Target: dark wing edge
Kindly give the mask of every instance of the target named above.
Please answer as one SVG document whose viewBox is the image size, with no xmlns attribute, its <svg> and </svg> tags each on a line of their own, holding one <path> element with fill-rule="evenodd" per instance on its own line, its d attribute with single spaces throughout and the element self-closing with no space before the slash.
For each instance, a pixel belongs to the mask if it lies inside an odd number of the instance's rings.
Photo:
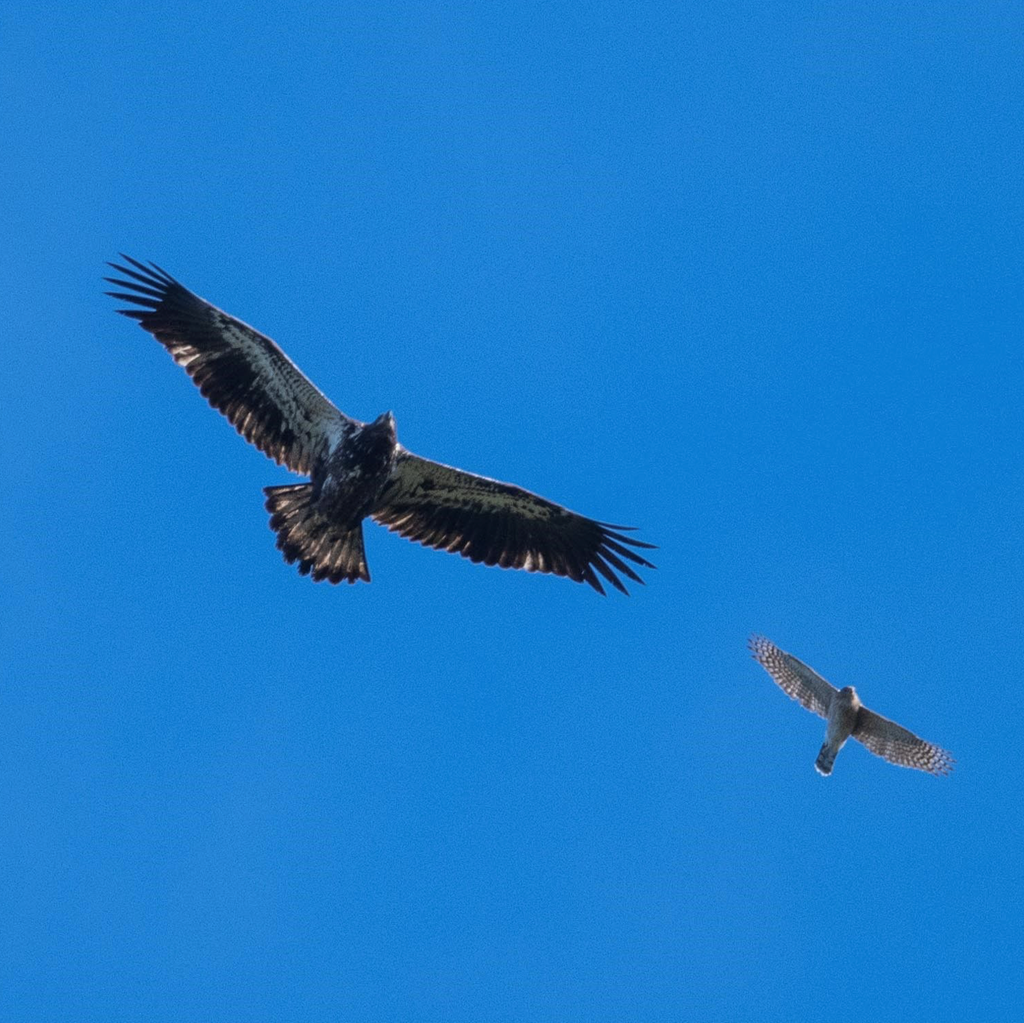
<svg viewBox="0 0 1024 1023">
<path fill-rule="evenodd" d="M 805 708 L 823 718 L 827 718 L 829 705 L 833 696 L 839 691 L 807 665 L 792 655 L 782 650 L 762 635 L 754 634 L 749 637 L 748 645 L 752 655 L 782 690 Z"/>
<path fill-rule="evenodd" d="M 641 584 L 645 582 L 628 562 L 650 569 L 656 567 L 631 548 L 655 549 L 653 545 L 623 535 L 632 528 L 593 521 L 519 487 L 422 458 L 400 447 L 393 473 L 370 517 L 390 530 L 422 545 L 458 554 L 474 562 L 562 576 L 577 582 L 586 582 L 600 594 L 605 594 L 599 575 L 624 594 L 629 594 L 619 575 Z"/>
<path fill-rule="evenodd" d="M 177 363 L 183 367 L 212 406 L 225 415 L 240 434 L 275 461 L 302 475 L 309 475 L 328 442 L 330 430 L 346 417 L 311 383 L 272 340 L 194 294 L 156 264 L 147 265 L 121 254 L 126 265 L 108 263 L 123 278 L 107 277 L 103 279 L 122 290 L 106 292 L 109 296 L 141 308 L 117 309 L 119 313 L 135 320 L 167 349 Z"/>
<path fill-rule="evenodd" d="M 862 743 L 869 751 L 895 765 L 920 770 L 935 776 L 946 776 L 952 771 L 955 760 L 949 752 L 922 739 L 907 729 L 893 721 L 862 706 L 851 737 Z"/>
</svg>

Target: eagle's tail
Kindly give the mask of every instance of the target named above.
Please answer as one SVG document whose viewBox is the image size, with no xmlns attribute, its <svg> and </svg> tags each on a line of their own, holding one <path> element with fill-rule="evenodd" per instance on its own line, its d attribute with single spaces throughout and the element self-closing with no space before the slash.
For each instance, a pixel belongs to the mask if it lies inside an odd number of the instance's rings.
<svg viewBox="0 0 1024 1023">
<path fill-rule="evenodd" d="M 345 580 L 353 584 L 357 579 L 370 580 L 365 557 L 361 522 L 351 529 L 345 530 L 318 512 L 313 499 L 313 483 L 265 487 L 266 509 L 271 513 L 270 526 L 278 534 L 277 545 L 289 564 L 297 561 L 300 574 L 311 574 L 314 581 L 329 580 L 332 584 Z"/>
</svg>

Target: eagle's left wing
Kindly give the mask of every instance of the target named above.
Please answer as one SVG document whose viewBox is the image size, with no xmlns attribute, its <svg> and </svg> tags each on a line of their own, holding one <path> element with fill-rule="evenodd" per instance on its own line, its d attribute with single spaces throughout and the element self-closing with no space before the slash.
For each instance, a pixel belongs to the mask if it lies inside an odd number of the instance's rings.
<svg viewBox="0 0 1024 1023">
<path fill-rule="evenodd" d="M 127 291 L 107 293 L 141 308 L 120 309 L 122 314 L 136 320 L 168 350 L 176 362 L 183 367 L 212 406 L 221 411 L 248 441 L 279 463 L 300 474 L 309 475 L 326 448 L 330 435 L 347 418 L 322 394 L 272 340 L 191 292 L 155 264 L 146 265 L 122 255 L 128 266 L 110 263 L 125 279 L 105 278 L 109 282 Z"/>
<path fill-rule="evenodd" d="M 598 573 L 623 593 L 628 593 L 616 572 L 638 583 L 644 582 L 623 558 L 643 567 L 655 567 L 629 548 L 654 549 L 652 545 L 625 536 L 619 531 L 630 528 L 593 521 L 521 488 L 418 457 L 400 446 L 394 470 L 370 516 L 391 530 L 421 544 L 459 554 L 475 562 L 558 575 L 588 584 L 604 595 Z"/>
</svg>

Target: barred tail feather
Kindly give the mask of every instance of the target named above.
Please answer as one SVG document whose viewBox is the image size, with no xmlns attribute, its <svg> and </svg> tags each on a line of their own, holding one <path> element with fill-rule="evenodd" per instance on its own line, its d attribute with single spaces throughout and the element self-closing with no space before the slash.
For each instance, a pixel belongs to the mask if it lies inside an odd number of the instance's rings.
<svg viewBox="0 0 1024 1023">
<path fill-rule="evenodd" d="M 361 523 L 347 530 L 319 514 L 314 503 L 312 483 L 263 488 L 267 498 L 265 506 L 271 515 L 270 526 L 277 534 L 277 545 L 288 564 L 297 562 L 300 574 L 311 574 L 314 581 L 327 580 L 335 584 L 344 580 L 353 584 L 358 578 L 369 582 L 370 575 L 366 564 Z"/>
<path fill-rule="evenodd" d="M 821 775 L 826 776 L 830 775 L 832 771 L 834 762 L 837 754 L 837 750 L 833 749 L 827 741 L 822 745 L 815 763 L 815 768 Z"/>
</svg>

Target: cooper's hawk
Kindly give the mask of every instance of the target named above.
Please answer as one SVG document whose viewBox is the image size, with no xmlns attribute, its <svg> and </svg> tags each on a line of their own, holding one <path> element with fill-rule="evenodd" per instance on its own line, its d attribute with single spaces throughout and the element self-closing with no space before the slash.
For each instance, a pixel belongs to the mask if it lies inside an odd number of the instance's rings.
<svg viewBox="0 0 1024 1023">
<path fill-rule="evenodd" d="M 821 775 L 830 775 L 837 754 L 850 736 L 862 743 L 871 752 L 897 765 L 921 770 L 937 776 L 949 774 L 955 761 L 948 752 L 923 740 L 905 728 L 865 707 L 851 685 L 838 690 L 807 665 L 761 636 L 753 635 L 748 642 L 753 656 L 785 692 L 807 709 L 827 720 L 826 738 L 814 766 Z"/>
</svg>

